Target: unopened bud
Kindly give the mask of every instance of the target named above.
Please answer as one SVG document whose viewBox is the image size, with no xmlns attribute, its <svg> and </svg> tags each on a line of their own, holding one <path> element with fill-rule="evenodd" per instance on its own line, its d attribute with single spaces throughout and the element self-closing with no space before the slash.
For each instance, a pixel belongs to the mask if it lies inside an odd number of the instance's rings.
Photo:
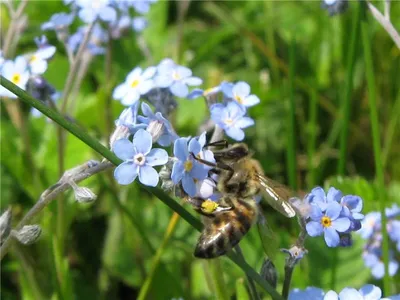
<svg viewBox="0 0 400 300">
<path fill-rule="evenodd" d="M 146 131 L 147 131 L 151 134 L 152 138 L 152 142 L 154 143 L 160 138 L 164 131 L 164 124 L 161 122 L 157 120 L 152 120 L 148 125 Z"/>
<path fill-rule="evenodd" d="M 25 225 L 18 231 L 14 230 L 12 231 L 12 235 L 21 243 L 25 245 L 29 245 L 34 243 L 37 241 L 41 234 L 42 228 L 38 225 Z"/>
<path fill-rule="evenodd" d="M 97 195 L 92 192 L 89 188 L 85 187 L 77 187 L 79 188 L 74 188 L 75 198 L 79 203 L 89 203 L 94 201 L 97 199 Z"/>
<path fill-rule="evenodd" d="M 11 229 L 11 223 L 12 215 L 11 210 L 9 207 L 0 217 L 0 244 L 3 244 L 4 240 L 9 236 Z"/>
<path fill-rule="evenodd" d="M 109 142 L 110 147 L 111 151 L 116 140 L 127 138 L 131 135 L 130 130 L 127 126 L 122 125 L 118 125 L 120 126 L 117 126 L 113 133 L 111 134 Z"/>
<path fill-rule="evenodd" d="M 273 263 L 268 257 L 267 259 L 265 259 L 262 265 L 260 272 L 260 276 L 265 279 L 268 283 L 275 288 L 277 287 L 277 282 L 278 276 L 276 268 Z"/>
<path fill-rule="evenodd" d="M 73 180 L 69 180 L 68 182 L 73 189 L 75 198 L 79 203 L 89 203 L 95 201 L 97 197 L 97 195 L 92 192 L 89 188 L 85 187 L 79 187 Z"/>
<path fill-rule="evenodd" d="M 294 245 L 296 246 L 293 246 L 289 249 L 281 249 L 282 252 L 289 254 L 286 259 L 286 265 L 290 267 L 294 267 L 304 256 L 304 255 L 308 253 L 307 249 Z"/>
</svg>

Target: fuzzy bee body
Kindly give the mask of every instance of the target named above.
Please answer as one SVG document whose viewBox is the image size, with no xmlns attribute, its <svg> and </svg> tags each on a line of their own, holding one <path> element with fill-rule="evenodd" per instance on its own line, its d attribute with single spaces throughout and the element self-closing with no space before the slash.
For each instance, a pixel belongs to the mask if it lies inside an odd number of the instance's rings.
<svg viewBox="0 0 400 300">
<path fill-rule="evenodd" d="M 210 211 L 204 211 L 202 204 L 206 201 L 197 199 L 192 199 L 192 204 L 196 203 L 197 208 L 196 210 L 204 216 L 204 227 L 197 244 L 194 255 L 200 258 L 214 258 L 223 255 L 236 246 L 257 220 L 260 212 L 254 197 L 260 193 L 270 198 L 269 202 L 272 207 L 287 217 L 293 217 L 296 213 L 287 201 L 290 197 L 288 191 L 281 185 L 265 177 L 258 161 L 251 158 L 247 145 L 239 143 L 219 151 L 214 152 L 216 163 L 210 171 L 218 175 L 217 189 L 223 196 L 220 200 L 217 209 Z M 204 163 L 211 165 L 209 162 L 200 160 Z"/>
<path fill-rule="evenodd" d="M 203 258 L 214 258 L 226 254 L 231 249 L 238 244 L 242 237 L 246 234 L 257 219 L 258 209 L 256 202 L 252 199 L 228 198 L 230 199 L 221 199 L 221 201 L 230 201 L 233 209 L 206 216 L 205 227 L 199 238 L 194 254 L 196 257 Z"/>
</svg>

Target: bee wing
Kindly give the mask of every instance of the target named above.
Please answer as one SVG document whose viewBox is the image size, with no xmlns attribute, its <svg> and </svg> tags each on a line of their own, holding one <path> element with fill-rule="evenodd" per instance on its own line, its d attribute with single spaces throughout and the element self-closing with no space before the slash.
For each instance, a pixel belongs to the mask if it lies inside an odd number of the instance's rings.
<svg viewBox="0 0 400 300">
<path fill-rule="evenodd" d="M 295 217 L 296 213 L 292 206 L 290 204 L 288 200 L 293 197 L 291 192 L 288 188 L 281 184 L 273 180 L 259 174 L 257 174 L 257 178 L 259 183 L 261 187 L 261 191 L 263 195 L 272 207 L 283 215 L 290 218 Z"/>
<path fill-rule="evenodd" d="M 260 211 L 259 216 L 257 223 L 258 233 L 259 233 L 263 248 L 265 253 L 269 258 L 273 260 L 278 252 L 279 252 L 278 242 L 274 233 L 270 226 L 268 224 L 266 219 L 262 213 Z"/>
</svg>

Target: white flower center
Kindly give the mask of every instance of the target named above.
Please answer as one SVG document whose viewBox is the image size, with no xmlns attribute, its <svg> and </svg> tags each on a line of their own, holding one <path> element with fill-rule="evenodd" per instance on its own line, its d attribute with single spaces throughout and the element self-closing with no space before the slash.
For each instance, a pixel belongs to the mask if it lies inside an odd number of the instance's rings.
<svg viewBox="0 0 400 300">
<path fill-rule="evenodd" d="M 38 60 L 38 59 L 37 55 L 32 55 L 30 58 L 30 63 L 32 63 Z"/>
<path fill-rule="evenodd" d="M 239 95 L 234 95 L 234 98 L 238 103 L 243 104 L 244 100 L 243 97 L 242 97 Z"/>
<path fill-rule="evenodd" d="M 140 166 L 144 165 L 146 160 L 145 156 L 141 153 L 139 153 L 135 155 L 133 161 L 134 159 L 134 163 Z"/>
</svg>

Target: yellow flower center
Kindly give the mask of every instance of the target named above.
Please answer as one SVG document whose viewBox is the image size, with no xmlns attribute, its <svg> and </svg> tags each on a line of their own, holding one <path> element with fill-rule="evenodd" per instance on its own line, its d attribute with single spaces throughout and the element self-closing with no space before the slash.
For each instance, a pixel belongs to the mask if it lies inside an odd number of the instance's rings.
<svg viewBox="0 0 400 300">
<path fill-rule="evenodd" d="M 323 226 L 324 227 L 330 227 L 332 223 L 332 221 L 329 217 L 325 216 L 321 218 L 321 223 Z"/>
<path fill-rule="evenodd" d="M 193 162 L 191 160 L 187 160 L 184 164 L 184 170 L 187 172 L 191 171 L 193 167 Z"/>
<path fill-rule="evenodd" d="M 140 81 L 137 79 L 133 80 L 131 83 L 131 87 L 134 88 L 135 88 L 139 85 Z"/>
<path fill-rule="evenodd" d="M 173 79 L 176 80 L 180 80 L 181 78 L 181 76 L 175 71 L 173 71 L 172 76 Z"/>
<path fill-rule="evenodd" d="M 37 61 L 38 59 L 37 55 L 33 55 L 30 57 L 30 61 L 31 63 Z"/>
<path fill-rule="evenodd" d="M 243 104 L 244 99 L 240 96 L 236 95 L 234 97 L 237 102 L 241 104 Z"/>
<path fill-rule="evenodd" d="M 21 75 L 19 73 L 15 73 L 15 75 L 14 73 L 11 79 L 12 82 L 17 85 L 20 83 L 21 79 Z"/>
<path fill-rule="evenodd" d="M 233 120 L 230 118 L 228 118 L 224 120 L 224 123 L 229 126 L 233 124 Z"/>
</svg>

